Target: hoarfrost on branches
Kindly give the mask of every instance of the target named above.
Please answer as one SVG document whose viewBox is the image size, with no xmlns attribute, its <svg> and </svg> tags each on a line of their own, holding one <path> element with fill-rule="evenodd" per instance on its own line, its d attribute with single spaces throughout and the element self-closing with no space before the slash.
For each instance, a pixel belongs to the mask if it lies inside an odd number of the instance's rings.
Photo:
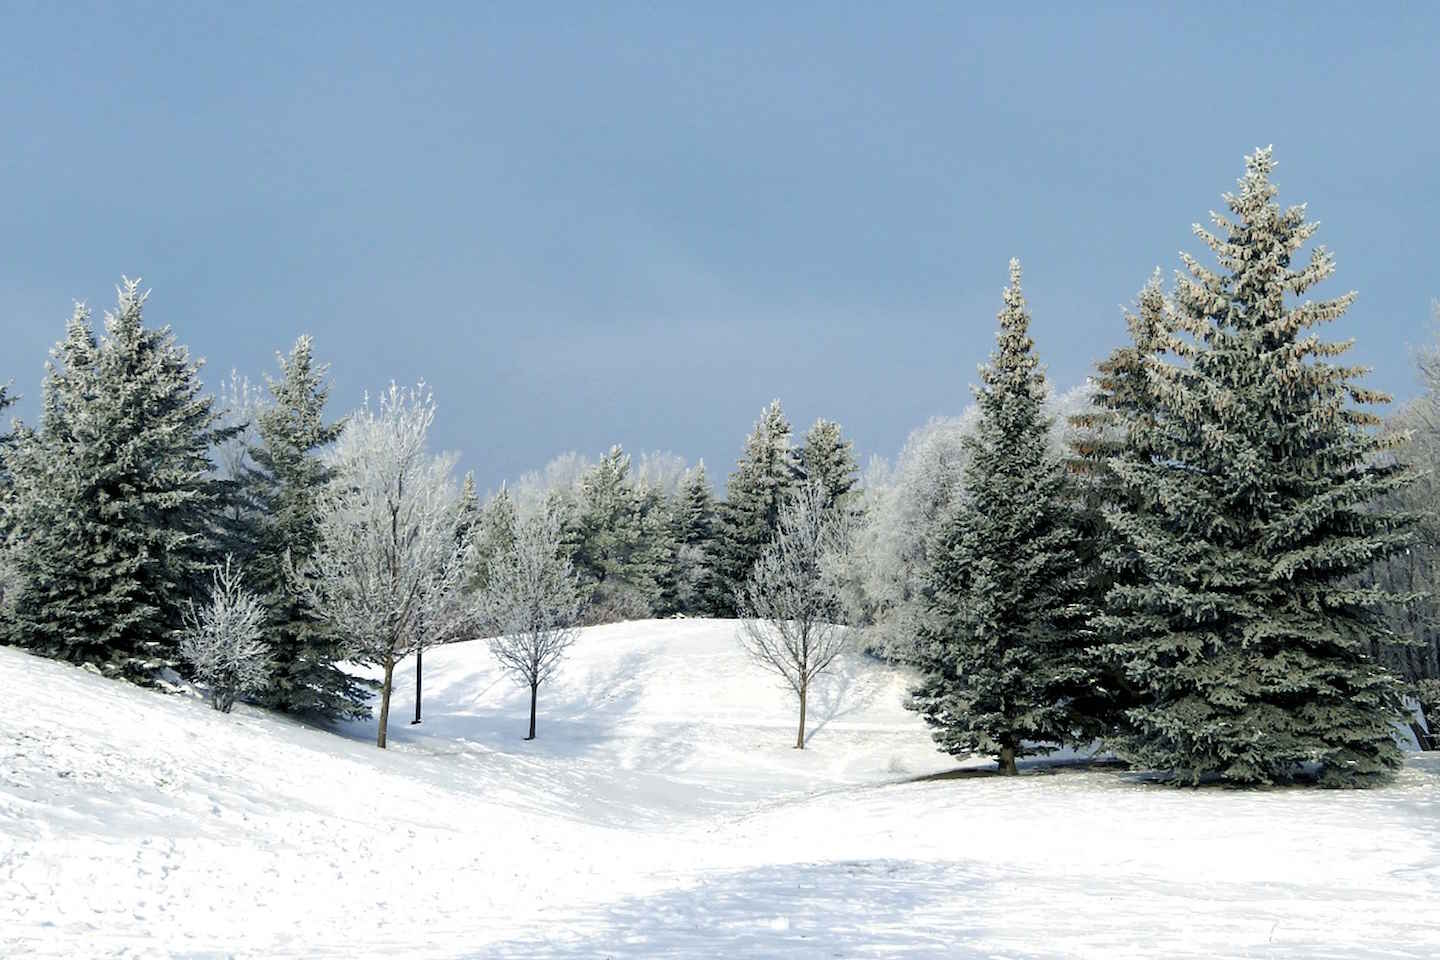
<svg viewBox="0 0 1440 960">
<path fill-rule="evenodd" d="M 504 550 L 493 560 L 481 603 L 483 623 L 496 634 L 489 641 L 490 649 L 505 671 L 530 688 L 531 704 L 528 740 L 535 739 L 537 689 L 551 677 L 576 636 L 582 600 L 571 563 L 565 553 L 561 520 L 553 511 L 543 511 L 513 522 L 514 536 Z"/>
<path fill-rule="evenodd" d="M 840 563 L 849 549 L 851 530 L 844 513 L 827 509 L 826 492 L 816 484 L 806 484 L 783 507 L 776 536 L 755 564 L 736 601 L 742 617 L 739 635 L 742 646 L 755 661 L 780 676 L 799 701 L 800 715 L 795 748 L 804 749 L 807 699 L 811 681 L 828 670 L 847 645 L 846 629 L 838 622 L 842 616 Z"/>
<path fill-rule="evenodd" d="M 474 611 L 463 590 L 471 560 L 473 536 L 468 530 L 457 535 L 458 488 L 453 479 L 454 456 L 427 453 L 427 437 L 437 409 L 424 383 L 404 390 L 392 382 L 374 407 L 368 401 L 349 420 L 333 451 L 334 478 L 317 497 L 319 542 L 300 579 L 317 610 L 343 633 L 355 658 L 380 664 L 384 668 L 377 745 L 386 747 L 389 708 L 395 664 L 424 646 L 465 636 L 475 627 Z"/>
<path fill-rule="evenodd" d="M 228 713 L 239 696 L 261 690 L 268 680 L 269 667 L 264 640 L 265 607 L 258 597 L 244 588 L 242 573 L 228 554 L 223 565 L 214 572 L 207 602 L 198 608 L 191 604 L 184 617 L 184 630 L 179 647 L 180 656 L 194 669 L 196 677 L 209 687 L 211 704 L 217 710 Z"/>
</svg>

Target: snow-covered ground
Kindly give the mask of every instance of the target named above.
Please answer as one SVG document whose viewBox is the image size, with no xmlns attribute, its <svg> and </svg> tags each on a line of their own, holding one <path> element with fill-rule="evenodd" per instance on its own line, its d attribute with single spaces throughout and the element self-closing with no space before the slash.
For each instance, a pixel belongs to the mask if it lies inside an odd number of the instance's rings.
<svg viewBox="0 0 1440 960">
<path fill-rule="evenodd" d="M 956 765 L 933 749 L 923 724 L 901 707 L 906 677 L 856 655 L 812 698 L 809 749 L 793 751 L 794 704 L 737 650 L 733 622 L 664 620 L 586 630 L 553 686 L 541 691 L 538 741 L 523 742 L 528 695 L 497 674 L 482 643 L 462 644 L 426 654 L 424 725 L 411 727 L 413 663 L 401 671 L 387 752 L 374 749 L 372 723 L 323 732 L 243 707 L 224 717 L 196 699 L 151 693 L 7 648 L 0 652 L 0 953 L 8 956 L 605 957 L 1440 957 L 1440 759 L 1416 756 L 1394 787 L 1369 792 L 1170 790 L 1119 772 L 1035 768 L 1016 781 L 981 776 L 906 783 Z"/>
</svg>

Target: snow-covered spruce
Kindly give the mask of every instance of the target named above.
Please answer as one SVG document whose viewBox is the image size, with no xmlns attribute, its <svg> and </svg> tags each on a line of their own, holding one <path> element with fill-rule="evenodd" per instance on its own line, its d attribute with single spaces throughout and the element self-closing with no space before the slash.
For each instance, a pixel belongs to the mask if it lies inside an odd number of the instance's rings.
<svg viewBox="0 0 1440 960">
<path fill-rule="evenodd" d="M 631 474 L 631 457 L 617 444 L 579 480 L 578 495 L 566 531 L 575 570 L 586 592 L 585 619 L 592 623 L 648 618 L 656 612 L 662 600 L 661 569 L 670 552 L 667 540 L 670 527 L 666 501 L 657 488 L 636 481 Z"/>
<path fill-rule="evenodd" d="M 944 749 L 960 757 L 979 752 L 996 758 L 1003 773 L 1016 773 L 1016 759 L 1079 739 L 1088 722 L 1075 711 L 1075 692 L 1089 685 L 1082 652 L 1086 640 L 1085 575 L 1079 564 L 1074 505 L 1065 467 L 1049 441 L 1051 423 L 1044 413 L 1045 383 L 1029 334 L 1018 261 L 1012 260 L 995 349 L 976 392 L 980 418 L 976 436 L 967 439 L 966 494 L 941 527 L 930 574 L 934 608 L 919 640 L 916 661 L 925 675 L 912 700 Z"/>
<path fill-rule="evenodd" d="M 228 714 L 238 697 L 255 693 L 265 687 L 271 668 L 264 639 L 266 612 L 261 599 L 245 588 L 241 571 L 231 555 L 214 573 L 208 599 L 197 608 L 193 604 L 187 609 L 179 649 L 180 656 L 192 669 L 197 679 L 208 687 L 212 707 Z"/>
<path fill-rule="evenodd" d="M 1124 315 L 1131 343 L 1117 348 L 1098 364 L 1085 409 L 1069 418 L 1068 463 L 1081 502 L 1078 517 L 1080 561 L 1087 577 L 1087 606 L 1096 612 L 1103 610 L 1106 596 L 1117 584 L 1135 584 L 1142 576 L 1138 554 L 1105 518 L 1105 511 L 1129 500 L 1132 509 L 1145 509 L 1145 500 L 1155 492 L 1122 483 L 1111 461 L 1148 463 L 1156 456 L 1145 437 L 1158 416 L 1159 402 L 1147 371 L 1150 360 L 1163 354 L 1172 334 L 1171 309 L 1157 270 L 1139 293 L 1135 309 Z M 1082 702 L 1083 712 L 1097 721 L 1097 734 L 1112 735 L 1125 723 L 1127 710 L 1139 705 L 1144 694 L 1128 677 L 1125 646 L 1098 642 L 1085 660 L 1096 683 Z"/>
<path fill-rule="evenodd" d="M 250 565 L 254 585 L 264 599 L 268 618 L 267 639 L 273 670 L 263 698 L 267 706 L 279 710 L 333 719 L 369 717 L 368 691 L 337 665 L 348 656 L 346 637 L 318 613 L 302 581 L 319 536 L 319 494 L 334 477 L 335 468 L 323 456 L 341 435 L 343 423 L 326 421 L 324 412 L 329 398 L 328 365 L 316 363 L 312 338 L 300 336 L 287 355 L 277 355 L 281 375 L 269 381 L 269 400 L 256 406 L 257 440 L 248 451 L 252 464 L 245 478 L 256 512 L 256 541 Z"/>
<path fill-rule="evenodd" d="M 801 479 L 806 483 L 818 486 L 822 491 L 824 508 L 849 507 L 858 479 L 852 444 L 844 435 L 839 424 L 822 418 L 816 421 L 806 433 L 797 454 L 798 470 Z"/>
<path fill-rule="evenodd" d="M 799 464 L 793 447 L 791 426 L 777 398 L 765 408 L 746 440 L 744 450 L 728 480 L 725 500 L 720 504 L 712 567 L 713 607 L 717 615 L 733 615 L 741 591 L 752 568 L 777 531 L 781 508 L 799 478 Z"/>
<path fill-rule="evenodd" d="M 1333 362 L 1349 345 L 1324 341 L 1310 329 L 1340 317 L 1354 297 L 1288 303 L 1334 272 L 1333 255 L 1319 246 L 1298 269 L 1291 261 L 1316 232 L 1303 207 L 1280 208 L 1275 202 L 1270 149 L 1248 156 L 1238 195 L 1226 195 L 1229 216 L 1213 215 L 1218 233 L 1194 227 L 1220 263 L 1216 271 L 1187 256 L 1175 293 L 1177 334 L 1165 346 L 1182 364 L 1145 356 L 1146 374 L 1157 401 L 1157 415 L 1132 421 L 1129 434 L 1144 456 L 1115 456 L 1109 462 L 1125 489 L 1106 515 L 1126 541 L 1120 560 L 1136 566 L 1137 582 L 1119 582 L 1109 591 L 1100 626 L 1146 701 L 1128 712 L 1130 730 L 1114 744 L 1129 760 L 1189 783 L 1212 776 L 1239 783 L 1274 783 L 1317 768 L 1321 784 L 1360 786 L 1395 771 L 1402 759 L 1393 734 L 1400 708 L 1396 679 L 1372 657 L 1372 647 L 1391 637 L 1375 608 L 1391 595 L 1356 583 L 1355 575 L 1411 541 L 1404 521 L 1366 506 L 1409 482 L 1405 469 L 1373 459 L 1390 441 L 1374 432 L 1379 420 L 1362 407 L 1387 399 L 1355 383 L 1362 370 Z"/>
<path fill-rule="evenodd" d="M 147 297 L 135 279 L 120 284 L 116 309 L 104 315 L 104 337 L 96 338 L 88 308 L 78 305 L 48 363 L 40 426 L 20 430 L 8 458 L 13 487 L 6 512 L 12 535 L 25 546 L 12 554 L 21 584 L 9 628 L 13 642 L 50 656 L 96 665 L 104 672 L 146 682 L 173 663 L 186 602 L 201 588 L 217 556 L 216 532 L 221 526 L 222 481 L 213 474 L 208 451 L 226 438 L 211 398 L 202 393 L 199 366 L 166 327 L 146 328 L 141 313 Z"/>
</svg>

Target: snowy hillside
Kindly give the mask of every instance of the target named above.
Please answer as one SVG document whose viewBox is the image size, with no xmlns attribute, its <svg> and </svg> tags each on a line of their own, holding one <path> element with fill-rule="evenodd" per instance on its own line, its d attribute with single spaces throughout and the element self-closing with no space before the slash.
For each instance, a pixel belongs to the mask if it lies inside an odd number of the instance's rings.
<svg viewBox="0 0 1440 960">
<path fill-rule="evenodd" d="M 1393 787 L 1370 792 L 1168 790 L 1113 771 L 1077 772 L 1034 767 L 1017 782 L 982 776 L 907 782 L 957 765 L 934 750 L 923 724 L 900 706 L 908 678 L 856 655 L 811 697 L 809 749 L 793 751 L 794 704 L 737 650 L 732 622 L 693 620 L 622 624 L 585 631 L 552 687 L 541 689 L 538 741 L 523 743 L 529 695 L 497 674 L 482 643 L 461 644 L 426 654 L 424 724 L 413 727 L 413 661 L 400 670 L 388 752 L 373 747 L 373 723 L 322 732 L 244 707 L 224 717 L 194 698 L 161 696 L 6 648 L 0 652 L 0 954 L 13 955 L 628 957 L 1119 957 L 1123 956 L 1432 957 L 1440 950 L 1440 762 L 1416 757 Z"/>
</svg>

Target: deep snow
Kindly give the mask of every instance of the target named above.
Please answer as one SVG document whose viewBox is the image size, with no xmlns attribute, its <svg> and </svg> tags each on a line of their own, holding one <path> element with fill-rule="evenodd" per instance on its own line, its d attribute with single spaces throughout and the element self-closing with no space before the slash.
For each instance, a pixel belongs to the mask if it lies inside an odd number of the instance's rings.
<svg viewBox="0 0 1440 960">
<path fill-rule="evenodd" d="M 553 686 L 541 691 L 538 741 L 523 742 L 528 694 L 497 674 L 481 642 L 426 653 L 424 725 L 411 727 L 413 661 L 400 670 L 388 752 L 373 747 L 374 722 L 324 732 L 243 707 L 224 717 L 193 697 L 165 696 L 0 648 L 0 954 L 13 955 L 628 957 L 1436 957 L 1440 945 L 1440 759 L 1415 756 L 1395 786 L 1367 792 L 1171 790 L 1119 772 L 1030 767 L 1030 776 L 903 782 L 956 765 L 933 748 L 922 722 L 901 707 L 907 677 L 856 654 L 812 696 L 809 749 L 793 751 L 795 704 L 738 650 L 732 622 L 693 620 L 622 624 L 585 631 Z"/>
</svg>

